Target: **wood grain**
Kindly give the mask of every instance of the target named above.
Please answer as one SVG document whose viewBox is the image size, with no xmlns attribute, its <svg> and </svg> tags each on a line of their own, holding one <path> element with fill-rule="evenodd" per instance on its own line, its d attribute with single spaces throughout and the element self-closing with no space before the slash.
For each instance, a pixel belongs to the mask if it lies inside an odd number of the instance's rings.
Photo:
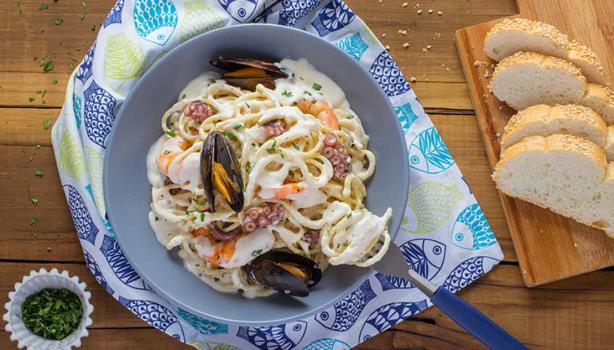
<svg viewBox="0 0 614 350">
<path fill-rule="evenodd" d="M 608 238 L 601 231 L 587 227 L 526 202 L 501 195 L 501 200 L 519 260 L 524 281 L 527 286 L 534 286 L 592 271 L 614 265 L 614 241 Z M 483 39 L 495 21 L 459 29 L 456 34 L 459 54 L 469 85 L 470 92 L 475 108 L 478 124 L 481 130 L 487 156 L 493 169 L 499 158 L 500 149 L 498 137 L 514 111 L 497 100 L 488 90 L 488 73 L 492 72 L 492 63 L 483 52 Z M 530 17 L 548 22 L 572 22 L 579 18 L 591 17 L 588 23 L 570 24 L 565 26 L 568 35 L 582 39 L 591 31 L 584 30 L 576 32 L 577 25 L 588 26 L 594 30 L 596 36 L 604 30 L 597 27 L 598 20 L 592 6 L 578 6 L 581 2 L 573 2 L 576 8 L 564 7 L 573 5 L 569 2 L 562 1 L 553 6 L 525 5 L 519 6 L 522 12 L 527 7 L 534 9 L 526 17 Z M 613 57 L 611 52 L 604 60 L 609 67 Z M 475 67 L 475 61 L 489 64 Z M 609 10 L 614 12 L 614 2 L 610 2 Z M 599 45 L 602 41 L 594 40 L 593 45 Z M 613 50 L 611 46 L 604 51 Z M 548 10 L 540 9 L 547 6 Z"/>
</svg>

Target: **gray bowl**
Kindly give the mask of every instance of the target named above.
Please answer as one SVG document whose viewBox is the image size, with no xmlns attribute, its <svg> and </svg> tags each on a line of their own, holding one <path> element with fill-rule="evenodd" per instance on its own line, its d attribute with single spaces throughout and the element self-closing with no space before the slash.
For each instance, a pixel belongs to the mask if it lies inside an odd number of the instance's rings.
<svg viewBox="0 0 614 350">
<path fill-rule="evenodd" d="M 118 114 L 107 147 L 104 169 L 104 187 L 108 216 L 120 246 L 129 261 L 150 287 L 174 305 L 202 317 L 226 323 L 249 325 L 275 324 L 306 317 L 329 306 L 341 298 L 374 272 L 370 269 L 351 267 L 333 267 L 324 272 L 322 280 L 305 299 L 278 295 L 251 300 L 234 295 L 217 292 L 186 270 L 176 252 L 169 252 L 157 240 L 147 220 L 151 200 L 150 187 L 146 174 L 146 155 L 149 148 L 161 135 L 160 120 L 162 115 L 176 100 L 183 87 L 202 72 L 212 70 L 209 60 L 220 55 L 227 57 L 253 57 L 278 60 L 285 58 L 305 58 L 319 70 L 333 79 L 344 91 L 353 109 L 357 113 L 370 137 L 369 147 L 378 159 L 375 175 L 368 182 L 367 208 L 378 215 L 383 214 L 387 207 L 392 207 L 394 213 L 390 225 L 390 232 L 395 235 L 400 225 L 407 198 L 409 177 L 406 144 L 392 106 L 373 78 L 351 57 L 333 45 L 307 32 L 280 26 L 257 24 L 225 27 L 196 37 L 174 49 L 147 71 L 124 102 Z"/>
</svg>

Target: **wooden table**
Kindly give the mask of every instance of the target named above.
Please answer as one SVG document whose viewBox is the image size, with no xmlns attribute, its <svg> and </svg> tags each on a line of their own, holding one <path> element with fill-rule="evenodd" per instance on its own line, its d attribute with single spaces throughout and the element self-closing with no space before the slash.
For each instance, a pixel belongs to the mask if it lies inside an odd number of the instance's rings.
<svg viewBox="0 0 614 350">
<path fill-rule="evenodd" d="M 88 284 L 95 307 L 93 327 L 83 349 L 185 349 L 189 348 L 150 327 L 116 302 L 95 281 L 85 266 L 82 253 L 61 188 L 50 143 L 50 129 L 44 129 L 44 121 L 53 121 L 59 114 L 66 83 L 70 73 L 94 39 L 98 28 L 115 0 L 92 1 L 68 0 L 48 0 L 48 10 L 40 10 L 41 0 L 1 0 L 0 5 L 0 305 L 4 304 L 13 285 L 32 269 L 56 267 L 80 276 Z M 505 260 L 490 273 L 460 293 L 463 297 L 532 348 L 606 349 L 614 347 L 614 332 L 610 329 L 614 318 L 614 269 L 608 269 L 534 289 L 524 287 L 497 193 L 490 177 L 490 171 L 454 43 L 454 31 L 461 27 L 517 13 L 513 0 L 425 0 L 403 7 L 401 0 L 347 0 L 348 4 L 366 21 L 391 52 L 408 78 L 415 77 L 414 89 L 445 140 L 490 222 L 505 253 Z M 436 309 L 430 309 L 361 345 L 359 349 L 443 349 L 479 348 L 479 344 Z M 0 350 L 17 348 L 3 329 L 0 333 Z M 46 56 L 54 61 L 54 69 L 45 74 L 38 60 Z M 33 229 L 30 224 L 33 218 L 39 220 Z M 37 206 L 31 202 L 30 196 L 38 198 Z M 432 46 L 426 53 L 421 51 L 428 45 Z M 43 177 L 34 175 L 40 168 Z M 398 30 L 408 30 L 405 37 Z"/>
</svg>

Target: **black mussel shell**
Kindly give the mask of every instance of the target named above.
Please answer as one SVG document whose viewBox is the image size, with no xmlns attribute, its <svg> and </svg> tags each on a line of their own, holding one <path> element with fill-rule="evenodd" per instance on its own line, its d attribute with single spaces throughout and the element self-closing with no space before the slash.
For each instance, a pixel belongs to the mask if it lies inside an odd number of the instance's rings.
<svg viewBox="0 0 614 350">
<path fill-rule="evenodd" d="M 231 72 L 246 68 L 253 68 L 262 70 L 267 73 L 267 76 L 273 78 L 285 78 L 289 77 L 289 73 L 287 69 L 280 64 L 267 61 L 250 58 L 240 58 L 228 59 L 220 56 L 216 59 L 210 61 L 210 64 L 227 72 Z"/>
<path fill-rule="evenodd" d="M 257 283 L 288 295 L 303 297 L 309 295 L 309 287 L 313 286 L 319 282 L 321 278 L 321 271 L 317 264 L 312 260 L 299 255 L 283 251 L 270 251 L 258 257 L 243 268 L 251 282 Z"/>
<path fill-rule="evenodd" d="M 211 132 L 207 137 L 204 143 L 201 151 L 200 168 L 204 189 L 210 208 L 211 213 L 215 211 L 215 199 L 214 190 L 221 194 L 235 212 L 240 212 L 244 206 L 243 183 L 239 163 L 231 143 L 222 133 L 216 132 Z M 215 181 L 216 176 L 223 181 Z"/>
</svg>

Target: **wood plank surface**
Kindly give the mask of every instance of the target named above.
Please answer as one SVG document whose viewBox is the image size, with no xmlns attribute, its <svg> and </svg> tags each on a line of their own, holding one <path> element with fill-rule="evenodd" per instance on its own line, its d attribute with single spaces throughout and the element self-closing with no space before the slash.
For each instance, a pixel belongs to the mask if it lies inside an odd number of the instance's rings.
<svg viewBox="0 0 614 350">
<path fill-rule="evenodd" d="M 95 307 L 93 327 L 82 348 L 111 350 L 128 349 L 191 349 L 143 323 L 104 292 L 87 270 L 59 181 L 47 130 L 42 127 L 46 120 L 55 120 L 63 101 L 65 85 L 74 66 L 94 40 L 98 27 L 116 0 L 83 1 L 79 0 L 47 1 L 49 10 L 40 10 L 41 0 L 0 1 L 0 223 L 0 303 L 4 303 L 12 285 L 32 269 L 55 267 L 73 272 L 88 284 Z M 491 171 L 473 112 L 473 106 L 453 42 L 455 29 L 517 13 L 514 0 L 428 0 L 407 2 L 394 0 L 373 1 L 345 0 L 385 44 L 407 77 L 417 79 L 412 85 L 422 104 L 427 109 L 482 207 L 504 251 L 505 262 L 488 275 L 466 289 L 461 295 L 532 348 L 558 348 L 604 349 L 613 347 L 614 339 L 608 326 L 612 313 L 614 270 L 606 270 L 530 290 L 524 288 L 505 218 L 495 189 L 489 175 Z M 361 344 L 358 349 L 473 349 L 482 347 L 436 309 L 429 310 Z M 54 70 L 43 73 L 39 61 L 42 56 L 54 60 Z M 0 331 L 0 349 L 15 349 L 6 332 Z M 39 219 L 36 228 L 29 227 L 32 217 Z M 30 202 L 30 194 L 39 200 L 36 206 Z M 41 178 L 33 174 L 38 168 L 44 172 Z M 60 25 L 53 24 L 56 17 L 63 21 Z M 403 49 L 403 43 L 411 44 L 408 49 Z M 428 45 L 432 47 L 426 52 L 421 51 Z M 408 30 L 405 36 L 398 30 Z M 88 14 L 81 20 L 84 10 Z"/>
<path fill-rule="evenodd" d="M 614 242 L 599 230 L 593 229 L 534 205 L 501 194 L 501 200 L 518 256 L 525 284 L 530 287 L 596 270 L 614 265 Z M 499 136 L 514 111 L 497 100 L 490 92 L 488 87 L 492 61 L 483 53 L 483 38 L 496 21 L 491 21 L 458 30 L 456 34 L 459 54 L 467 79 L 489 161 L 493 169 L 499 158 L 500 150 Z M 605 16 L 595 12 L 593 2 L 603 8 L 607 2 L 607 12 L 614 13 L 614 2 L 606 0 L 583 1 L 560 1 L 552 6 L 546 6 L 538 1 L 528 6 L 526 1 L 519 1 L 522 16 L 553 23 L 567 23 L 564 28 L 570 37 L 589 41 L 589 36 L 594 36 L 590 41 L 601 55 L 604 65 L 609 67 L 614 61 L 614 47 L 610 45 L 604 47 L 603 39 L 611 28 L 599 26 L 598 16 Z M 530 9 L 526 16 L 522 13 L 523 9 Z"/>
</svg>

